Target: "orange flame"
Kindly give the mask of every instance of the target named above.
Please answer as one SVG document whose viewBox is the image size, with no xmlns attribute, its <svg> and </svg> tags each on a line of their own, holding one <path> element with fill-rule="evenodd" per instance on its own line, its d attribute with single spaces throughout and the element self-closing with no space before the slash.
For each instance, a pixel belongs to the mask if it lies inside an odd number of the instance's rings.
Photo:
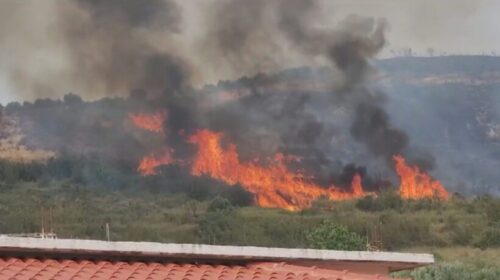
<svg viewBox="0 0 500 280">
<path fill-rule="evenodd" d="M 361 197 L 365 195 L 362 185 L 362 179 L 360 174 L 356 173 L 353 177 L 352 179 L 351 186 L 352 194 L 356 197 Z"/>
<path fill-rule="evenodd" d="M 206 175 L 231 185 L 239 184 L 248 191 L 254 194 L 256 203 L 261 207 L 280 208 L 295 211 L 309 207 L 314 200 L 323 197 L 334 201 L 360 198 L 368 194 L 363 190 L 361 174 L 357 174 L 353 176 L 349 192 L 335 187 L 324 188 L 312 182 L 305 174 L 288 169 L 285 162 L 291 158 L 279 153 L 269 160 L 267 166 L 259 165 L 260 160 L 256 159 L 250 162 L 241 162 L 235 145 L 231 143 L 222 148 L 221 141 L 223 134 L 204 129 L 199 130 L 188 138 L 188 142 L 196 145 L 198 149 L 197 153 L 192 161 L 172 158 L 172 149 L 165 148 L 159 155 L 152 154 L 141 159 L 137 170 L 142 176 L 157 175 L 157 167 L 174 163 L 183 165 L 191 163 L 191 174 L 197 176 Z M 401 180 L 400 187 L 400 197 L 407 199 L 414 199 L 433 198 L 446 199 L 450 196 L 441 183 L 420 170 L 417 166 L 409 166 L 400 154 L 394 157 L 396 171 Z M 161 111 L 154 114 L 129 114 L 130 119 L 139 128 L 162 134 L 167 115 L 166 111 Z"/>
<path fill-rule="evenodd" d="M 400 178 L 400 195 L 402 198 L 409 199 L 438 198 L 444 200 L 448 198 L 449 194 L 439 181 L 432 179 L 428 174 L 421 172 L 417 166 L 411 166 L 407 165 L 406 160 L 400 154 L 393 157 L 395 164 L 395 169 Z"/>
<path fill-rule="evenodd" d="M 164 129 L 163 127 L 167 117 L 166 111 L 161 111 L 153 114 L 149 114 L 137 113 L 138 114 L 129 113 L 129 116 L 134 125 L 145 130 L 157 133 L 162 133 Z"/>
<path fill-rule="evenodd" d="M 171 154 L 171 151 L 168 149 L 164 149 L 162 154 L 159 156 L 157 156 L 153 154 L 145 157 L 141 160 L 137 169 L 138 172 L 143 176 L 145 176 L 156 175 L 157 173 L 156 169 L 158 166 L 171 164 L 173 161 Z"/>
<path fill-rule="evenodd" d="M 198 152 L 191 166 L 191 174 L 198 176 L 204 174 L 230 184 L 239 183 L 247 190 L 255 195 L 257 204 L 263 207 L 276 207 L 294 211 L 306 208 L 316 199 L 320 197 L 325 197 L 331 200 L 340 200 L 357 198 L 365 195 L 361 183 L 361 177 L 357 174 L 353 179 L 352 192 L 348 192 L 332 187 L 326 189 L 309 182 L 304 174 L 290 171 L 285 165 L 283 154 L 276 154 L 268 167 L 262 167 L 252 163 L 241 163 L 234 144 L 229 144 L 225 150 L 220 143 L 223 134 L 205 130 L 200 130 L 189 138 L 189 142 L 198 145 Z"/>
</svg>

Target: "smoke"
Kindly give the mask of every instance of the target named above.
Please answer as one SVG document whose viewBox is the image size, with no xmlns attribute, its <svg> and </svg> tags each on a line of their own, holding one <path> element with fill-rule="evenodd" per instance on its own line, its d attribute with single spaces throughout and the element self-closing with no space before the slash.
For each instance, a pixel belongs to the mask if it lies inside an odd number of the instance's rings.
<svg viewBox="0 0 500 280">
<path fill-rule="evenodd" d="M 370 152 L 377 156 L 383 156 L 388 162 L 392 162 L 392 156 L 401 154 L 407 146 L 409 140 L 407 135 L 403 132 L 391 126 L 387 113 L 379 107 L 372 104 L 364 103 L 360 103 L 356 109 L 355 118 L 351 127 L 351 133 L 355 140 L 365 143 L 365 144 Z"/>
<path fill-rule="evenodd" d="M 207 7 L 204 17 L 205 28 L 200 51 L 207 64 L 226 69 L 230 72 L 242 75 L 252 75 L 263 72 L 269 73 L 296 65 L 324 65 L 330 60 L 340 71 L 342 82 L 336 81 L 336 86 L 343 86 L 348 87 L 360 83 L 367 75 L 370 70 L 369 59 L 373 58 L 382 48 L 385 44 L 384 32 L 386 25 L 385 20 L 361 17 L 353 15 L 332 24 L 328 14 L 323 14 L 321 2 L 312 0 L 272 1 L 237 1 L 218 1 Z"/>
<path fill-rule="evenodd" d="M 278 69 L 283 64 L 278 62 L 286 57 L 281 55 L 283 50 L 279 36 L 273 26 L 272 17 L 274 11 L 272 2 L 263 0 L 249 1 L 218 1 L 207 7 L 204 16 L 203 23 L 206 27 L 202 40 L 200 52 L 207 65 L 211 65 L 217 68 L 223 68 L 223 72 L 251 75 L 261 72 L 267 72 Z"/>
<path fill-rule="evenodd" d="M 367 151 L 375 156 L 384 158 L 388 167 L 392 167 L 393 155 L 411 152 L 408 135 L 394 127 L 383 107 L 385 99 L 383 94 L 370 89 L 369 78 L 375 71 L 370 63 L 385 45 L 386 22 L 380 19 L 366 18 L 352 15 L 334 25 L 323 25 L 321 21 L 321 7 L 317 1 L 287 1 L 229 1 L 212 7 L 206 41 L 210 42 L 208 50 L 212 57 L 238 71 L 243 68 L 250 72 L 264 68 L 273 69 L 283 59 L 278 55 L 265 56 L 276 53 L 292 53 L 292 59 L 302 58 L 311 61 L 323 61 L 330 65 L 328 88 L 323 90 L 324 94 L 307 90 L 298 94 L 281 94 L 274 90 L 259 91 L 259 86 L 278 87 L 287 82 L 275 76 L 257 75 L 258 79 L 246 79 L 239 82 L 240 88 L 249 88 L 251 95 L 240 99 L 212 113 L 210 120 L 214 129 L 228 131 L 230 138 L 242 144 L 241 153 L 250 158 L 256 155 L 250 153 L 269 154 L 278 151 L 297 154 L 304 159 L 301 167 L 314 166 L 316 177 L 329 177 L 337 165 L 330 155 L 320 157 L 316 156 L 332 149 L 331 140 L 336 124 L 330 111 L 347 110 L 351 116 L 344 120 L 352 124 L 350 131 L 353 139 L 366 146 Z M 318 107 L 317 102 L 329 105 Z"/>
<path fill-rule="evenodd" d="M 180 90 L 190 83 L 191 70 L 188 64 L 176 50 L 176 43 L 158 44 L 154 39 L 164 36 L 172 38 L 181 33 L 182 9 L 173 1 L 162 0 L 142 1 L 124 0 L 98 1 L 75 0 L 62 3 L 25 1 L 21 4 L 10 1 L 2 2 L 2 11 L 9 11 L 13 14 L 2 18 L 0 25 L 5 26 L 17 25 L 29 32 L 20 34 L 4 27 L 0 31 L 3 42 L 0 46 L 2 53 L 7 52 L 14 57 L 13 64 L 6 68 L 8 81 L 18 95 L 42 97 L 61 96 L 67 92 L 79 90 L 88 98 L 110 95 L 125 95 L 133 89 L 140 88 L 155 93 Z"/>
<path fill-rule="evenodd" d="M 191 40 L 197 48 L 186 48 L 179 38 L 191 35 L 185 33 L 186 21 L 184 7 L 172 0 L 137 1 L 133 0 L 75 0 L 44 8 L 51 11 L 55 19 L 45 28 L 61 52 L 56 58 L 61 63 L 59 69 L 49 69 L 50 75 L 35 75 L 23 67 L 15 68 L 9 77 L 19 90 L 25 90 L 37 96 L 58 96 L 60 90 L 77 88 L 84 91 L 85 96 L 122 95 L 138 89 L 157 98 L 158 103 L 145 105 L 153 108 L 164 107 L 168 112 L 168 120 L 165 127 L 167 143 L 175 148 L 176 157 L 183 158 L 192 151 L 184 139 L 195 129 L 205 127 L 225 133 L 230 141 L 235 142 L 244 161 L 259 155 L 265 157 L 280 152 L 296 155 L 302 159 L 295 168 L 307 171 L 320 181 L 326 181 L 333 176 L 339 176 L 339 181 L 345 183 L 355 170 L 365 177 L 366 171 L 359 167 L 342 169 L 344 165 L 352 161 L 348 153 L 338 160 L 338 148 L 332 143 L 343 134 L 348 134 L 376 158 L 382 157 L 392 169 L 392 155 L 411 152 L 408 135 L 393 126 L 384 108 L 383 94 L 371 90 L 370 78 L 374 71 L 371 62 L 386 44 L 385 36 L 386 22 L 380 19 L 368 18 L 353 15 L 332 24 L 322 12 L 321 2 L 310 0 L 249 1 L 243 0 L 210 2 L 193 6 L 202 11 L 198 33 L 202 35 Z M 234 73 L 246 75 L 227 88 L 238 96 L 234 100 L 216 103 L 212 108 L 203 107 L 203 101 L 211 97 L 207 89 L 196 90 L 193 82 L 197 76 L 210 71 L 217 73 Z M 291 74 L 272 74 L 294 65 L 323 66 L 320 70 L 305 70 L 312 78 L 310 84 L 302 84 Z M 35 47 L 27 47 L 19 55 L 33 51 Z M 224 83 L 220 83 L 218 89 L 226 89 Z M 351 150 L 355 144 L 347 143 Z"/>
<path fill-rule="evenodd" d="M 171 50 L 160 49 L 149 42 L 151 36 L 158 36 L 160 31 L 171 35 L 180 32 L 180 9 L 175 2 L 162 0 L 142 1 L 141 2 L 128 0 L 94 1 L 79 0 L 71 2 L 72 5 L 61 5 L 61 36 L 68 49 L 70 63 L 75 72 L 85 83 L 102 85 L 106 93 L 114 93 L 122 91 L 128 91 L 134 88 L 140 88 L 156 92 L 167 91 L 179 91 L 189 82 L 188 68 L 184 61 Z"/>
<path fill-rule="evenodd" d="M 313 57 L 318 56 L 322 56 L 328 58 L 341 72 L 343 80 L 340 84 L 342 90 L 352 90 L 353 87 L 361 85 L 365 80 L 370 69 L 369 60 L 373 58 L 382 49 L 385 44 L 384 30 L 386 25 L 385 21 L 351 15 L 339 23 L 336 29 L 316 27 L 314 20 L 319 8 L 314 1 L 306 1 L 294 0 L 292 1 L 283 1 L 280 6 L 279 26 L 284 32 L 288 39 L 301 51 Z"/>
</svg>

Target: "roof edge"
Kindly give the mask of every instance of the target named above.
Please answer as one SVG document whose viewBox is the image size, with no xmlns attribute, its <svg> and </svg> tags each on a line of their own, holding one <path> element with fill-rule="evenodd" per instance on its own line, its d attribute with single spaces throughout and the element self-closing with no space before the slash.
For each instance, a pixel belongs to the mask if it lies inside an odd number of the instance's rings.
<svg viewBox="0 0 500 280">
<path fill-rule="evenodd" d="M 301 261 L 312 261 L 325 264 L 339 262 L 379 262 L 420 266 L 434 263 L 434 256 L 430 254 L 398 253 L 392 252 L 346 251 L 307 249 L 294 249 L 245 246 L 230 246 L 195 244 L 181 244 L 146 242 L 110 241 L 74 239 L 48 239 L 12 237 L 0 236 L 0 254 L 13 253 L 23 254 L 27 252 L 38 253 L 49 253 L 53 255 L 62 254 L 88 255 L 104 257 L 108 256 L 119 257 L 133 257 L 137 259 L 150 257 L 161 258 L 198 259 L 224 261 L 284 261 L 288 262 Z"/>
</svg>

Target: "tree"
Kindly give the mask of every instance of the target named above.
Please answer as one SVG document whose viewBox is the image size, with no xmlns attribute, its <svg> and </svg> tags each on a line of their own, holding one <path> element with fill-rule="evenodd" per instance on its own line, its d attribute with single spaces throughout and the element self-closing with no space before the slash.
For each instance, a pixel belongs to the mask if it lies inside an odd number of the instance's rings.
<svg viewBox="0 0 500 280">
<path fill-rule="evenodd" d="M 78 105 L 82 103 L 83 103 L 83 101 L 81 97 L 77 95 L 72 93 L 69 93 L 63 96 L 63 100 L 66 105 Z"/>
<path fill-rule="evenodd" d="M 233 212 L 234 208 L 230 202 L 230 201 L 225 198 L 221 197 L 218 196 L 211 201 L 207 209 L 207 212 L 220 212 L 226 215 L 227 215 Z"/>
<path fill-rule="evenodd" d="M 12 103 L 8 103 L 5 108 L 6 113 L 9 114 L 19 111 L 22 107 L 20 103 L 18 102 L 10 102 Z"/>
<path fill-rule="evenodd" d="M 306 234 L 306 238 L 309 246 L 316 249 L 346 250 L 366 250 L 365 242 L 364 238 L 354 232 L 349 231 L 347 227 L 340 225 L 335 224 L 331 222 L 325 221 L 323 223 L 316 227 L 310 230 Z"/>
</svg>

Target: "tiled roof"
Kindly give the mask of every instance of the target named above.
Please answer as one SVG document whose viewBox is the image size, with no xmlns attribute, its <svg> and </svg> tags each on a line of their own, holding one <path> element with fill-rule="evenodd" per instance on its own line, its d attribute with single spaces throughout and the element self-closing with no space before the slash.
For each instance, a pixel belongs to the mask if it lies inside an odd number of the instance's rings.
<svg viewBox="0 0 500 280">
<path fill-rule="evenodd" d="M 280 263 L 254 263 L 243 266 L 229 265 L 187 264 L 144 262 L 117 262 L 80 260 L 80 261 L 67 260 L 41 259 L 0 258 L 0 279 L 27 279 L 40 280 L 53 279 L 57 280 L 68 279 L 149 279 L 190 280 L 228 280 L 232 279 L 245 280 L 350 280 L 383 279 L 393 279 L 383 276 L 359 274 L 346 271 L 331 270 L 312 267 L 305 267 Z"/>
</svg>

